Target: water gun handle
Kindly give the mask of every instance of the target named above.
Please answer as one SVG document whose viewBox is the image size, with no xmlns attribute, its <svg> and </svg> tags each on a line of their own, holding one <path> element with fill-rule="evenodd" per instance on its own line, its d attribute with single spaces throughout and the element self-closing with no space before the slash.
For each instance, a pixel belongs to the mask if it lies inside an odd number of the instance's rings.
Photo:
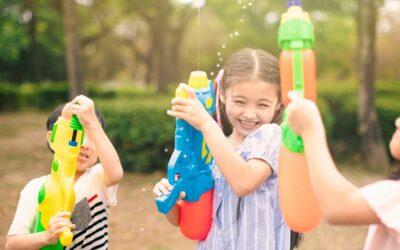
<svg viewBox="0 0 400 250">
<path fill-rule="evenodd" d="M 165 214 L 168 214 L 173 207 L 177 201 L 181 192 L 182 192 L 183 183 L 182 181 L 178 181 L 174 186 L 173 184 L 170 194 L 166 195 L 163 195 L 156 198 L 156 203 L 158 211 Z"/>
<path fill-rule="evenodd" d="M 72 244 L 73 236 L 71 229 L 67 227 L 60 235 L 60 243 L 64 246 L 68 246 Z"/>
</svg>

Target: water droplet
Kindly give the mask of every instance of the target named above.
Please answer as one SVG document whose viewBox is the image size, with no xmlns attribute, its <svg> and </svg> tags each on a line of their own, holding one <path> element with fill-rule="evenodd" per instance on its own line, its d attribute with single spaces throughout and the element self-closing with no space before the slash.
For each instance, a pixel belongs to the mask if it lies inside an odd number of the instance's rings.
<svg viewBox="0 0 400 250">
<path fill-rule="evenodd" d="M 146 192 L 146 188 L 142 188 L 142 192 Z"/>
<path fill-rule="evenodd" d="M 240 22 L 243 23 L 244 21 L 243 17 L 242 19 L 241 17 Z"/>
<path fill-rule="evenodd" d="M 144 228 L 141 227 L 139 230 L 141 231 L 139 232 L 144 232 Z"/>
<path fill-rule="evenodd" d="M 219 61 L 223 61 L 223 58 L 219 58 Z"/>
<path fill-rule="evenodd" d="M 187 158 L 187 155 L 185 154 L 182 156 L 185 158 Z"/>
<path fill-rule="evenodd" d="M 252 2 L 250 2 L 249 1 L 248 6 L 252 6 Z"/>
<path fill-rule="evenodd" d="M 168 149 L 166 148 L 163 150 L 166 152 L 168 152 Z"/>
<path fill-rule="evenodd" d="M 246 10 L 247 8 L 247 6 L 243 6 L 243 9 Z"/>
<path fill-rule="evenodd" d="M 239 36 L 239 31 L 235 31 L 234 34 L 235 36 Z"/>
<path fill-rule="evenodd" d="M 234 34 L 230 33 L 232 34 L 229 34 L 230 37 L 233 38 Z"/>
<path fill-rule="evenodd" d="M 215 65 L 218 67 L 220 67 L 220 64 Z"/>
<path fill-rule="evenodd" d="M 226 45 L 224 43 L 221 47 L 224 49 L 225 47 L 226 49 Z"/>
<path fill-rule="evenodd" d="M 240 4 L 243 2 L 240 0 L 238 0 L 237 3 Z"/>
<path fill-rule="evenodd" d="M 221 52 L 217 52 L 217 55 L 220 56 L 221 56 Z"/>
<path fill-rule="evenodd" d="M 210 72 L 210 76 L 214 76 L 214 72 Z"/>
<path fill-rule="evenodd" d="M 141 206 L 140 205 L 139 210 L 143 210 L 143 207 Z"/>
</svg>

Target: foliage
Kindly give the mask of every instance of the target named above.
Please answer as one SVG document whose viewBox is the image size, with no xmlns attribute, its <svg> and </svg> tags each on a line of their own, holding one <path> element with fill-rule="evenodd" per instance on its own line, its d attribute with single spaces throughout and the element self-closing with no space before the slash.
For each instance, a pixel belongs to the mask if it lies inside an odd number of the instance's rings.
<svg viewBox="0 0 400 250">
<path fill-rule="evenodd" d="M 118 152 L 125 170 L 139 172 L 147 172 L 159 169 L 165 170 L 170 156 L 173 149 L 174 119 L 167 116 L 165 110 L 159 107 L 145 108 L 138 108 L 134 107 L 126 109 L 125 108 L 118 111 L 110 109 L 101 109 L 107 122 L 107 132 Z"/>
<path fill-rule="evenodd" d="M 173 147 L 174 119 L 166 115 L 166 111 L 170 106 L 170 101 L 173 95 L 172 89 L 166 94 L 158 94 L 154 88 L 134 88 L 127 86 L 119 88 L 107 88 L 89 85 L 88 92 L 90 97 L 94 99 L 96 108 L 104 114 L 107 124 L 107 132 L 114 144 L 117 148 L 126 169 L 134 171 L 151 171 L 155 169 L 165 169 Z M 332 151 L 338 159 L 348 159 L 358 154 L 360 147 L 360 140 L 358 130 L 357 101 L 357 86 L 355 82 L 347 81 L 321 81 L 318 86 L 319 97 L 317 103 L 321 111 Z M 46 83 L 41 85 L 31 84 L 14 85 L 10 84 L 0 84 L 0 111 L 12 111 L 28 109 L 43 109 L 48 111 L 67 100 L 67 83 L 52 84 Z M 388 144 L 394 129 L 394 120 L 399 114 L 400 104 L 397 100 L 400 93 L 397 82 L 377 82 L 376 107 L 386 146 Z"/>
<path fill-rule="evenodd" d="M 47 0 L 33 1 L 25 1 L 21 0 L 13 1 L 8 1 L 0 0 L 0 80 L 5 81 L 15 82 L 53 80 L 65 79 L 64 60 L 64 50 L 62 21 L 57 3 L 58 1 Z"/>
<path fill-rule="evenodd" d="M 330 120 L 328 128 L 329 141 L 334 154 L 341 158 L 348 158 L 353 156 L 359 152 L 360 148 L 360 140 L 358 128 L 357 99 L 357 86 L 355 82 L 324 82 L 318 85 L 320 98 L 326 102 L 329 108 L 327 116 Z M 376 97 L 376 109 L 386 148 L 395 129 L 394 124 L 395 119 L 399 116 L 400 104 L 396 99 L 400 94 L 400 90 L 395 82 L 378 82 L 376 86 L 377 90 Z M 322 111 L 324 117 L 324 111 Z"/>
<path fill-rule="evenodd" d="M 20 85 L 1 83 L 0 86 L 0 111 L 15 111 L 20 110 L 31 109 L 48 110 L 53 108 L 61 103 L 66 101 L 68 97 L 68 87 L 66 83 L 56 83 L 58 84 L 50 83 L 37 84 L 25 83 Z"/>
</svg>

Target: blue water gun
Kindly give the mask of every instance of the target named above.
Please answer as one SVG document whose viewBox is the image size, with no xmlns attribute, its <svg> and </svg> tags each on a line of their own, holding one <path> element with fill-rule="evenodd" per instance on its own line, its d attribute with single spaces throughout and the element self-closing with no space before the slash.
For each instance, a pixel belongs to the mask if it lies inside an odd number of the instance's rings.
<svg viewBox="0 0 400 250">
<path fill-rule="evenodd" d="M 198 240 L 203 239 L 207 236 L 211 224 L 211 220 L 213 189 L 214 182 L 213 181 L 211 168 L 213 163 L 213 159 L 201 132 L 193 127 L 185 121 L 181 119 L 176 119 L 175 140 L 175 148 L 168 164 L 168 181 L 172 185 L 172 189 L 169 195 L 163 195 L 155 199 L 159 212 L 166 214 L 170 211 L 177 201 L 181 192 L 183 191 L 187 194 L 180 205 L 180 226 L 183 233 L 189 238 Z M 195 71 L 190 74 L 188 85 L 194 90 L 196 97 L 203 105 L 210 115 L 215 111 L 214 92 L 212 82 L 208 80 L 206 73 L 201 71 Z M 179 86 L 176 91 L 176 96 L 187 98 L 187 92 Z"/>
</svg>

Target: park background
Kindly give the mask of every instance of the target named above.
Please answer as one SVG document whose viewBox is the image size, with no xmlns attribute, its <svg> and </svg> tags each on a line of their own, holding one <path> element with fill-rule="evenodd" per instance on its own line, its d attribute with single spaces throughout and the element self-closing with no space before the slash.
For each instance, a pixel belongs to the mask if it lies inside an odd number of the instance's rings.
<svg viewBox="0 0 400 250">
<path fill-rule="evenodd" d="M 154 183 L 165 175 L 167 163 L 173 149 L 174 119 L 165 115 L 178 82 L 186 82 L 191 71 L 199 69 L 207 72 L 212 80 L 230 54 L 242 47 L 262 48 L 277 56 L 281 53 L 276 42 L 280 16 L 286 9 L 286 0 L 212 0 L 206 1 L 176 0 L 0 0 L 0 160 L 3 164 L 0 168 L 0 246 L 4 245 L 5 238 L 14 213 L 20 191 L 29 179 L 49 173 L 52 157 L 45 144 L 45 121 L 50 110 L 74 96 L 83 93 L 93 99 L 97 108 L 104 114 L 107 124 L 107 133 L 117 149 L 126 172 L 118 193 L 119 205 L 111 210 L 110 249 L 191 249 L 196 244 L 186 239 L 156 211 L 151 192 Z M 329 145 L 341 171 L 351 180 L 360 186 L 384 177 L 398 165 L 389 155 L 387 146 L 394 129 L 394 120 L 400 113 L 400 59 L 400 0 L 334 0 L 318 1 L 304 0 L 303 7 L 310 13 L 316 36 L 314 50 L 317 56 L 318 102 L 327 130 Z M 362 249 L 367 227 L 333 227 L 323 223 L 314 231 L 306 235 L 301 249 Z"/>
</svg>

